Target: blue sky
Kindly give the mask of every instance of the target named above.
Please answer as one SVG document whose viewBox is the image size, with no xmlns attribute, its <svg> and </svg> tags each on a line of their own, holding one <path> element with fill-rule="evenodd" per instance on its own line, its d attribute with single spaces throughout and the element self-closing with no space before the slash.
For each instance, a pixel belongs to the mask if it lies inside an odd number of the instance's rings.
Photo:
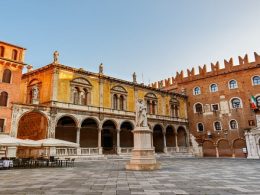
<svg viewBox="0 0 260 195">
<path fill-rule="evenodd" d="M 138 83 L 143 80 L 146 84 L 172 76 L 178 71 L 204 64 L 209 64 L 218 60 L 222 63 L 224 59 L 233 57 L 237 63 L 237 56 L 248 53 L 251 61 L 254 50 L 260 54 L 260 0 L 195 0 L 127 0 L 48 0 L 0 0 L 1 12 L 1 20 L 0 40 L 19 45 L 27 48 L 26 63 L 31 64 L 36 68 L 49 64 L 52 60 L 52 53 L 57 49 L 60 54 L 60 62 L 65 65 L 81 68 L 94 72 L 98 72 L 98 65 L 102 62 L 104 66 L 104 74 L 127 80 L 132 80 L 132 73 L 136 71 Z"/>
</svg>

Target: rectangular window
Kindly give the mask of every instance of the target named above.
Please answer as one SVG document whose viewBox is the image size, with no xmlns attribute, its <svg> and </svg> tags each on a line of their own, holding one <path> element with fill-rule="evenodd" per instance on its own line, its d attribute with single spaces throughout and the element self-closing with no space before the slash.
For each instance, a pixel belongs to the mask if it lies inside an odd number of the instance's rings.
<svg viewBox="0 0 260 195">
<path fill-rule="evenodd" d="M 5 120 L 4 119 L 0 119 L 0 132 L 3 132 L 4 130 L 4 122 Z"/>
<path fill-rule="evenodd" d="M 219 105 L 217 104 L 212 104 L 211 107 L 213 112 L 216 111 L 220 110 L 219 109 Z"/>
</svg>

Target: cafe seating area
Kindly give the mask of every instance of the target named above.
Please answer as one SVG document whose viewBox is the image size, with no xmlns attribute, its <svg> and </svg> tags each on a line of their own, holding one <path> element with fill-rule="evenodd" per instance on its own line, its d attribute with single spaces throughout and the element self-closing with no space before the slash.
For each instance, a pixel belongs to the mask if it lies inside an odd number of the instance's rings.
<svg viewBox="0 0 260 195">
<path fill-rule="evenodd" d="M 50 158 L 36 158 L 38 159 L 30 158 L 2 158 L 0 161 L 0 170 L 10 169 L 17 168 L 34 168 L 59 167 L 74 167 L 75 158 L 59 158 L 52 156 L 48 157 Z"/>
</svg>

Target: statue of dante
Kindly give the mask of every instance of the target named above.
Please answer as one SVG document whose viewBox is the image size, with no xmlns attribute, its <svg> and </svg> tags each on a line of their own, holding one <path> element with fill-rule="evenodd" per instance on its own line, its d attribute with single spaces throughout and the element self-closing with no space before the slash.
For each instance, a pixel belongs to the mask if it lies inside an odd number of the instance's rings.
<svg viewBox="0 0 260 195">
<path fill-rule="evenodd" d="M 58 63 L 59 52 L 57 51 L 56 51 L 53 53 L 54 61 L 53 61 L 55 64 Z"/>
<path fill-rule="evenodd" d="M 32 99 L 36 99 L 34 100 L 38 99 L 39 94 L 39 90 L 37 85 L 34 85 L 32 88 Z"/>
<path fill-rule="evenodd" d="M 138 99 L 136 103 L 136 126 L 139 127 L 147 127 L 147 108 L 144 101 L 142 99 Z"/>
</svg>

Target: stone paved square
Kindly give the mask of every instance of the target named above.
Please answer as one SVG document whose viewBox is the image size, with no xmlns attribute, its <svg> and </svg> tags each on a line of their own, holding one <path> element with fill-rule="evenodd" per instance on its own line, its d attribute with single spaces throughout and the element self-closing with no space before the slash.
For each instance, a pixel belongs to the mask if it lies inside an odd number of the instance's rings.
<svg viewBox="0 0 260 195">
<path fill-rule="evenodd" d="M 9 194 L 57 194 L 108 195 L 153 195 L 198 194 L 219 194 L 223 195 L 236 194 L 260 194 L 260 160 L 232 159 L 219 159 L 211 158 L 198 159 L 194 158 L 188 159 L 178 159 L 170 158 L 168 159 L 159 159 L 162 165 L 162 169 L 155 171 L 126 171 L 124 167 L 127 161 L 123 160 L 105 160 L 76 162 L 75 167 L 65 168 L 49 168 L 27 169 L 0 170 L 1 177 L 0 184 L 0 194 L 8 195 Z"/>
</svg>

